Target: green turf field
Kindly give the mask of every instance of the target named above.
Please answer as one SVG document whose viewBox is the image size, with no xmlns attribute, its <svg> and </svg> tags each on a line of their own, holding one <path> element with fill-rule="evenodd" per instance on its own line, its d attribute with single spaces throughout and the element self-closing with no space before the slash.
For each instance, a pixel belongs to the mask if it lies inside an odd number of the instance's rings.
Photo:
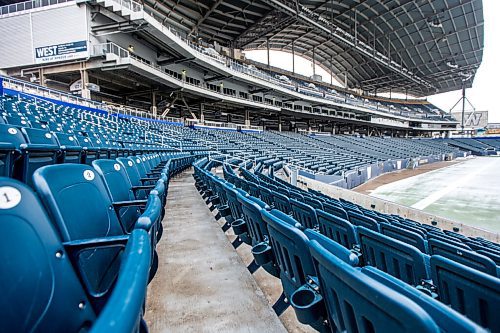
<svg viewBox="0 0 500 333">
<path fill-rule="evenodd" d="M 477 157 L 461 163 L 384 185 L 371 192 L 373 196 L 415 208 L 470 225 L 493 231 L 500 232 L 500 157 Z"/>
</svg>

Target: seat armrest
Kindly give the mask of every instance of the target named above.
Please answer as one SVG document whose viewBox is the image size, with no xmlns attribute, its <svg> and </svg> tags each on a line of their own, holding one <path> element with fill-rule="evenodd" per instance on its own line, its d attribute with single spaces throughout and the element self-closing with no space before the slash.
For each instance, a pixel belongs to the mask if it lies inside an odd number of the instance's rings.
<svg viewBox="0 0 500 333">
<path fill-rule="evenodd" d="M 136 229 L 130 234 L 129 241 L 122 256 L 122 262 L 120 266 L 120 272 L 112 293 L 104 308 L 93 325 L 92 332 L 133 332 L 138 331 L 138 326 L 141 320 L 146 293 L 149 274 L 151 255 L 151 246 L 148 234 L 145 230 Z"/>
<path fill-rule="evenodd" d="M 129 235 L 122 235 L 118 236 L 112 236 L 106 237 L 77 240 L 65 242 L 63 244 L 68 253 L 76 253 L 82 250 L 94 248 L 108 247 L 112 246 L 121 245 L 126 245 L 129 239 Z"/>
</svg>

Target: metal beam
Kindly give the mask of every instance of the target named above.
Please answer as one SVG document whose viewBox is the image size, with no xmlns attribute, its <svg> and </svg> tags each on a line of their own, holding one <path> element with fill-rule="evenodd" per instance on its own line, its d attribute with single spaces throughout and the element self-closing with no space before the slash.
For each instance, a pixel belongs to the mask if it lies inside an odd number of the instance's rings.
<svg viewBox="0 0 500 333">
<path fill-rule="evenodd" d="M 431 88 L 435 88 L 432 84 L 414 74 L 413 75 L 409 74 L 409 71 L 401 65 L 389 60 L 388 57 L 377 51 L 367 44 L 359 42 L 356 42 L 355 37 L 346 31 L 334 25 L 333 22 L 329 22 L 318 14 L 314 13 L 305 7 L 297 3 L 297 5 L 290 0 L 263 0 L 264 2 L 269 4 L 279 10 L 287 12 L 290 16 L 297 16 L 301 22 L 313 27 L 325 34 L 353 48 L 360 54 L 372 59 L 381 65 L 418 84 Z"/>
</svg>

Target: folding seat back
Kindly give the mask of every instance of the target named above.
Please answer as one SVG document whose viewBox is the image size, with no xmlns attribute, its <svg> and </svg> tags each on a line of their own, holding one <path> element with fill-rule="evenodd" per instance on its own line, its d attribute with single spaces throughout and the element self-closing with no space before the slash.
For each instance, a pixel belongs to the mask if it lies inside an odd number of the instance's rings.
<svg viewBox="0 0 500 333">
<path fill-rule="evenodd" d="M 104 159 L 100 159 L 93 161 L 92 165 L 96 171 L 103 180 L 107 191 L 113 202 L 120 202 L 137 200 L 132 189 L 132 185 L 125 170 L 116 160 Z M 130 232 L 133 228 L 137 220 L 141 214 L 141 212 L 138 206 L 128 206 L 122 207 L 117 211 L 120 220 L 125 228 L 126 232 Z"/>
<path fill-rule="evenodd" d="M 267 227 L 263 220 L 262 221 L 261 211 L 270 208 L 264 202 L 256 198 L 250 196 L 246 197 L 244 195 L 237 193 L 237 199 L 241 205 L 243 216 L 248 228 L 248 233 L 252 240 L 253 245 L 263 242 L 267 241 L 268 233 Z"/>
<path fill-rule="evenodd" d="M 312 229 L 317 228 L 318 224 L 316 213 L 316 210 L 312 207 L 308 205 L 298 201 L 294 199 L 291 199 L 290 202 L 294 218 L 301 223 L 304 228 Z"/>
<path fill-rule="evenodd" d="M 323 210 L 323 203 L 319 200 L 308 196 L 304 196 L 304 202 L 308 205 L 314 208 L 314 209 L 318 209 Z"/>
<path fill-rule="evenodd" d="M 244 191 L 248 193 L 249 193 L 249 188 L 248 181 L 242 178 L 240 178 L 240 184 L 239 188 L 240 188 Z"/>
<path fill-rule="evenodd" d="M 447 243 L 456 247 L 470 250 L 471 248 L 466 244 L 455 238 L 446 235 L 445 233 L 441 232 L 436 232 L 432 231 L 427 233 L 427 238 L 428 240 L 433 239 L 439 240 L 443 242 Z"/>
<path fill-rule="evenodd" d="M 431 316 L 442 332 L 486 333 L 487 331 L 466 317 L 457 312 L 441 302 L 431 297 L 425 295 L 420 291 L 415 288 L 372 266 L 366 266 L 361 269 L 362 273 L 402 295 L 408 298 L 422 308 L 425 312 Z"/>
<path fill-rule="evenodd" d="M 84 152 L 85 159 L 85 163 L 89 165 L 96 159 L 100 158 L 100 150 L 98 147 L 94 147 L 89 138 L 85 136 L 81 135 L 76 135 L 78 141 L 80 145 L 81 145 Z"/>
<path fill-rule="evenodd" d="M 215 179 L 214 184 L 216 192 L 220 200 L 220 205 L 226 205 L 228 204 L 228 200 L 224 186 L 225 181 L 221 179 Z"/>
<path fill-rule="evenodd" d="M 449 230 L 443 230 L 443 231 L 446 235 L 457 239 L 458 240 L 463 241 L 467 241 L 471 239 L 466 236 Z"/>
<path fill-rule="evenodd" d="M 256 198 L 260 198 L 263 199 L 260 196 L 260 190 L 258 184 L 251 181 L 249 181 L 248 184 L 248 193 L 252 196 Z"/>
<path fill-rule="evenodd" d="M 323 210 L 328 213 L 339 217 L 346 220 L 350 220 L 349 219 L 347 212 L 341 207 L 339 205 L 333 204 L 330 202 L 326 202 L 322 204 L 324 208 Z"/>
<path fill-rule="evenodd" d="M 280 193 L 274 192 L 272 192 L 273 196 L 274 208 L 275 208 L 287 214 L 291 213 L 292 211 L 291 207 L 290 202 L 287 196 Z"/>
<path fill-rule="evenodd" d="M 410 226 L 399 221 L 394 222 L 394 220 L 393 220 L 389 222 L 389 223 L 407 231 L 418 234 L 418 235 L 424 239 L 427 239 L 427 233 L 425 229 L 420 227 L 414 226 Z"/>
<path fill-rule="evenodd" d="M 6 116 L 4 117 L 6 121 L 6 122 L 12 126 L 15 126 L 20 128 L 25 127 L 31 127 L 31 124 L 26 119 L 26 118 L 18 116 Z"/>
<path fill-rule="evenodd" d="M 140 178 L 141 180 L 141 176 L 135 162 L 134 163 L 133 157 L 120 157 L 116 159 L 121 166 L 123 167 L 127 174 L 132 185 L 134 186 L 138 186 L 142 184 Z"/>
<path fill-rule="evenodd" d="M 97 175 L 94 169 L 86 165 L 78 164 L 62 164 L 42 167 L 34 172 L 34 186 L 58 229 L 64 242 L 75 242 L 83 240 L 114 236 L 124 236 L 125 230 L 121 225 L 113 208 L 112 203 L 102 179 Z M 120 257 L 124 247 L 121 243 L 107 248 L 94 249 L 78 252 L 75 260 L 91 295 L 96 298 L 105 295 L 111 287 L 118 273 Z"/>
<path fill-rule="evenodd" d="M 278 184 L 276 188 L 277 188 L 277 192 L 285 196 L 290 197 L 290 190 L 289 190 L 286 188 L 282 186 L 284 185 Z"/>
<path fill-rule="evenodd" d="M 61 162 L 68 163 L 82 163 L 82 148 L 79 144 L 75 136 L 71 134 L 61 133 L 54 133 L 61 150 L 63 154 Z"/>
<path fill-rule="evenodd" d="M 308 249 L 307 245 L 309 241 L 302 231 L 295 227 L 289 216 L 277 210 L 269 211 L 262 211 L 262 217 L 265 221 L 269 232 L 270 242 L 280 270 L 280 277 L 285 295 L 290 299 L 293 292 L 306 283 L 309 276 L 315 276 L 314 267 Z M 279 218 L 281 213 L 284 220 Z"/>
<path fill-rule="evenodd" d="M 500 251 L 495 251 L 491 249 L 476 249 L 475 251 L 479 254 L 483 255 L 489 258 L 494 261 L 497 266 L 500 266 Z"/>
<path fill-rule="evenodd" d="M 467 249 L 461 248 L 445 242 L 435 239 L 430 239 L 428 242 L 430 255 L 439 255 L 450 259 L 462 264 L 494 276 L 497 276 L 497 267 L 494 261 L 488 257 Z"/>
<path fill-rule="evenodd" d="M 260 199 L 270 206 L 271 207 L 275 206 L 274 205 L 273 193 L 267 188 L 266 187 L 261 185 L 262 186 L 259 186 Z"/>
<path fill-rule="evenodd" d="M 20 153 L 21 146 L 25 146 L 26 142 L 24 137 L 19 129 L 13 126 L 9 125 L 0 124 L 0 176 L 11 177 L 13 173 L 14 163 L 16 159 Z"/>
<path fill-rule="evenodd" d="M 424 281 L 429 279 L 425 257 L 417 248 L 368 229 L 364 227 L 358 227 L 357 229 L 363 255 L 364 263 L 375 267 L 401 280 L 414 286 L 420 285 Z"/>
<path fill-rule="evenodd" d="M 371 230 L 379 232 L 379 224 L 374 219 L 361 214 L 353 211 L 349 211 L 348 214 L 349 217 L 349 221 L 353 224 L 357 226 L 362 226 Z"/>
<path fill-rule="evenodd" d="M 431 257 L 430 262 L 432 275 L 432 279 L 437 288 L 440 301 L 466 316 L 483 327 L 490 329 L 492 333 L 496 333 L 500 332 L 500 317 L 497 310 L 500 309 L 500 279 L 462 264 L 441 256 L 436 255 Z"/>
<path fill-rule="evenodd" d="M 353 249 L 359 246 L 359 240 L 358 240 L 356 227 L 348 221 L 335 215 L 333 215 L 321 210 L 316 210 L 320 233 L 340 244 L 348 249 Z"/>
<path fill-rule="evenodd" d="M 407 244 L 414 246 L 422 252 L 428 254 L 427 241 L 418 233 L 411 231 L 407 230 L 403 227 L 398 226 L 385 223 L 380 223 L 380 229 L 381 233 L 387 236 L 401 241 Z"/>
<path fill-rule="evenodd" d="M 289 198 L 294 199 L 298 201 L 304 201 L 304 196 L 300 193 L 298 191 L 290 190 L 289 193 Z"/>
<path fill-rule="evenodd" d="M 243 216 L 242 205 L 238 199 L 238 191 L 235 186 L 235 185 L 227 183 L 224 186 L 224 187 L 228 201 L 228 205 L 230 209 L 233 220 L 241 219 Z"/>
<path fill-rule="evenodd" d="M 2 264 L 0 271 L 0 282 L 8 292 L 3 293 L 0 305 L 2 316 L 0 331 L 5 332 L 45 331 L 56 332 L 73 332 L 87 330 L 96 317 L 93 309 L 80 283 L 67 254 L 51 222 L 36 196 L 26 185 L 12 179 L 0 178 L 0 232 L 4 238 L 0 244 L 0 257 Z"/>
<path fill-rule="evenodd" d="M 60 150 L 58 143 L 52 133 L 43 130 L 30 128 L 23 128 L 22 131 L 26 138 L 27 144 L 21 148 L 24 154 L 25 166 L 23 169 L 24 174 L 15 176 L 30 185 L 32 182 L 32 175 L 34 171 L 40 167 L 47 165 L 55 164 Z"/>
<path fill-rule="evenodd" d="M 402 295 L 365 275 L 361 274 L 359 269 L 350 266 L 332 254 L 317 242 L 312 240 L 309 244 L 311 254 L 314 259 L 315 266 L 319 277 L 320 291 L 325 300 L 329 319 L 331 326 L 335 326 L 338 332 L 358 332 L 362 333 L 377 332 L 439 332 L 439 328 L 432 319 L 421 307 Z"/>
</svg>

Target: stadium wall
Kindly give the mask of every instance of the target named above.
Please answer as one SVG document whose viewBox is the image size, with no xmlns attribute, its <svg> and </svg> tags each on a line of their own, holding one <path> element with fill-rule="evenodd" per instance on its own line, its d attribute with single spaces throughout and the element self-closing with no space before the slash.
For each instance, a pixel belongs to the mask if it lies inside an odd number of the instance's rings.
<svg viewBox="0 0 500 333">
<path fill-rule="evenodd" d="M 2 45 L 2 55 L 0 59 L 0 68 L 6 68 L 48 63 L 57 61 L 75 59 L 83 59 L 89 56 L 89 44 L 86 52 L 69 53 L 37 58 L 37 51 L 51 53 L 50 47 L 77 42 L 88 41 L 88 31 L 87 6 L 78 7 L 73 1 L 55 6 L 43 7 L 37 10 L 17 13 L 0 19 L 0 45 Z"/>
<path fill-rule="evenodd" d="M 364 183 L 384 173 L 392 172 L 410 167 L 417 167 L 420 165 L 432 163 L 446 160 L 449 158 L 454 159 L 458 157 L 464 157 L 468 155 L 464 151 L 463 155 L 451 154 L 445 154 L 420 157 L 417 159 L 403 159 L 386 161 L 360 167 L 358 169 L 346 171 L 343 175 L 329 175 L 313 174 L 299 169 L 299 176 L 346 189 L 351 189 Z M 413 162 L 413 166 L 409 164 Z"/>
</svg>

